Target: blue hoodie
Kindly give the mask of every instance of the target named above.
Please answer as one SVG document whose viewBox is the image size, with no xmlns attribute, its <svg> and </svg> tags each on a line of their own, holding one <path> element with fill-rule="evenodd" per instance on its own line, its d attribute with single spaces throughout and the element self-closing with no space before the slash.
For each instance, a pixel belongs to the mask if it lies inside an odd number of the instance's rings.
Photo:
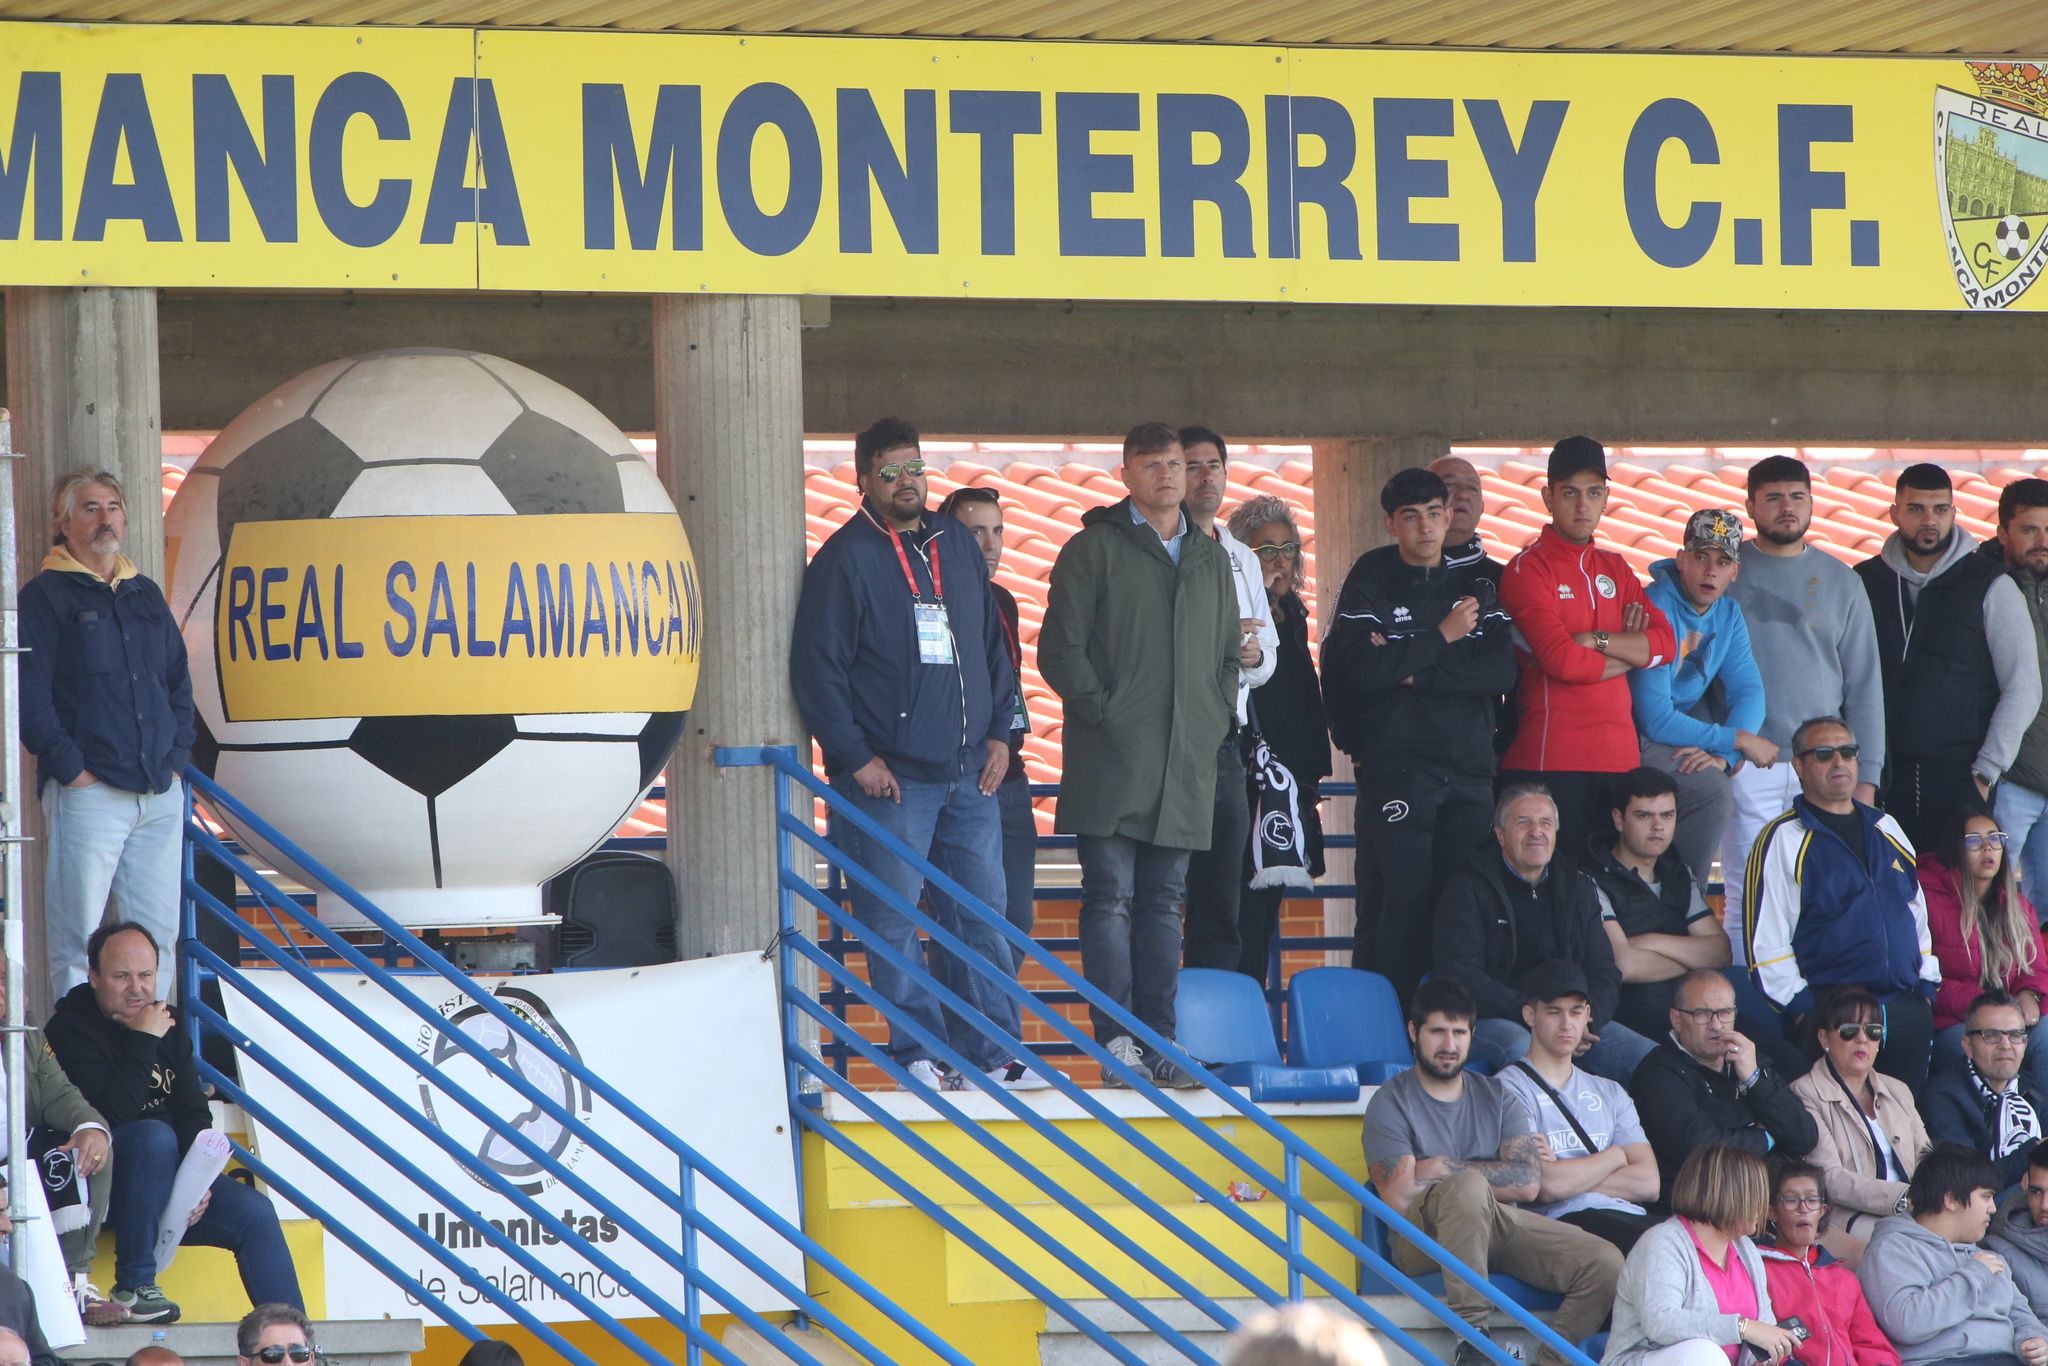
<svg viewBox="0 0 2048 1366">
<path fill-rule="evenodd" d="M 1690 605 L 1677 578 L 1675 559 L 1663 559 L 1652 566 L 1647 596 L 1670 620 L 1676 640 L 1676 655 L 1668 664 L 1629 672 L 1634 721 L 1642 738 L 1673 747 L 1696 747 L 1714 753 L 1733 765 L 1743 760 L 1735 748 L 1737 731 L 1761 732 L 1765 722 L 1765 694 L 1744 617 L 1733 596 L 1725 592 L 1704 614 Z M 1726 725 L 1698 719 L 1692 714 L 1712 684 L 1720 682 Z"/>
</svg>

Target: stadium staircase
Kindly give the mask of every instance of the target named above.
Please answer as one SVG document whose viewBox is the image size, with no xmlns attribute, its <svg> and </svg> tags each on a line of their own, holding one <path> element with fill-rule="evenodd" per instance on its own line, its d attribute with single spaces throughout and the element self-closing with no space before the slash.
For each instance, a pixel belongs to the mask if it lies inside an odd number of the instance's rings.
<svg viewBox="0 0 2048 1366">
<path fill-rule="evenodd" d="M 1385 1230 L 1399 1231 L 1454 1274 L 1464 1269 L 1377 1199 L 1363 1181 L 1357 1098 L 1256 1104 L 1098 993 L 1071 967 L 976 901 L 817 780 L 790 748 L 721 749 L 719 763 L 774 771 L 781 931 L 765 955 L 779 963 L 785 1073 L 802 1205 L 801 1224 L 782 1219 L 636 1106 L 631 1097 L 560 1048 L 203 774 L 189 775 L 202 812 L 189 821 L 180 987 L 183 1018 L 303 1093 L 308 1085 L 203 999 L 207 983 L 226 984 L 385 1105 L 382 1114 L 332 1116 L 381 1159 L 377 1170 L 344 1170 L 265 1109 L 226 1069 L 203 1060 L 201 1074 L 273 1142 L 291 1148 L 524 1330 L 520 1338 L 578 1366 L 632 1362 L 949 1364 L 1216 1362 L 1228 1333 L 1255 1308 L 1313 1296 L 1356 1313 L 1384 1340 L 1392 1360 L 1444 1361 L 1469 1330 L 1442 1302 L 1440 1273 L 1412 1280 L 1385 1259 Z M 670 1268 L 683 1289 L 664 1298 L 633 1279 L 602 1246 L 567 1236 L 563 1244 L 634 1291 L 655 1317 L 622 1321 L 565 1288 L 587 1323 L 544 1324 L 485 1280 L 458 1250 L 430 1241 L 383 1197 L 406 1183 L 455 1209 L 465 1206 L 376 1136 L 409 1125 L 545 1227 L 557 1215 L 446 1138 L 410 1104 L 300 1025 L 263 990 L 266 974 L 286 974 L 486 1123 L 493 1112 L 322 981 L 329 967 L 373 982 L 435 1029 L 443 1017 L 400 983 L 391 965 L 436 976 L 660 1142 L 680 1163 L 681 1182 L 637 1168 L 599 1134 L 465 1033 L 444 1034 L 493 1079 L 572 1132 L 638 1185 L 631 1200 L 613 1201 L 513 1128 L 498 1131 Z M 819 882 L 865 885 L 1016 1002 L 1079 1066 L 1119 1075 L 1131 1089 L 1107 1092 L 1059 1077 L 1050 1092 L 1008 1093 L 874 994 L 855 961 L 894 951 L 858 941 L 858 922 Z M 1010 964 L 983 961 L 918 907 L 903 903 L 813 828 L 817 804 L 912 864 L 1056 983 L 1059 998 L 1100 1008 L 1198 1078 L 1197 1091 L 1164 1091 L 1108 1055 L 1065 1011 L 1018 985 Z M 484 1336 L 451 1292 L 437 1296 L 282 1178 L 268 1155 L 243 1140 L 235 1156 L 256 1178 L 401 1287 L 452 1333 L 430 1332 L 426 1361 L 451 1362 L 464 1341 Z M 218 827 L 218 817 L 265 843 L 376 927 L 382 947 L 358 944 L 320 923 L 305 899 L 266 877 Z M 923 1088 L 848 1018 L 861 1011 L 872 1024 L 897 1023 L 976 1084 L 964 1093 Z M 697 1208 L 703 1190 L 719 1189 L 805 1261 L 797 1284 Z M 1513 1366 L 1505 1345 L 1555 1348 L 1573 1366 L 1591 1363 L 1502 1289 L 1482 1280 L 1500 1327 L 1486 1355 Z M 698 1253 L 714 1244 L 787 1297 L 795 1313 L 756 1313 L 704 1272 Z M 1027 1051 L 927 970 L 921 959 L 894 963 L 1014 1056 Z M 228 868 L 255 896 L 252 915 L 208 892 L 197 870 L 206 861 Z M 849 1081 L 848 1061 L 902 1089 L 880 1093 Z M 234 932 L 235 953 L 206 947 L 201 920 Z M 497 1238 L 515 1261 L 532 1255 Z"/>
</svg>

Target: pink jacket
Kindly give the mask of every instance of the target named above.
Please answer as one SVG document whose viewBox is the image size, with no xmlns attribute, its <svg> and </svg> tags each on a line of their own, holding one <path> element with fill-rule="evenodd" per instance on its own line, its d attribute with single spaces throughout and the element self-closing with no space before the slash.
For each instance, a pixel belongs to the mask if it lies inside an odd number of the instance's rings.
<svg viewBox="0 0 2048 1366">
<path fill-rule="evenodd" d="M 1924 892 L 1931 943 L 1943 975 L 1933 1007 L 1933 1023 L 1937 1030 L 1960 1023 L 1969 1004 L 1983 989 L 1981 980 L 1982 956 L 1976 937 L 1966 939 L 1962 930 L 1960 888 L 1956 872 L 1932 853 L 1919 856 L 1916 871 Z M 2031 989 L 2048 1002 L 2048 944 L 2035 929 L 2036 957 L 2033 970 L 2012 974 L 2002 987 L 2008 994 Z M 2027 921 L 2035 924 L 2033 908 L 2027 906 Z"/>
</svg>

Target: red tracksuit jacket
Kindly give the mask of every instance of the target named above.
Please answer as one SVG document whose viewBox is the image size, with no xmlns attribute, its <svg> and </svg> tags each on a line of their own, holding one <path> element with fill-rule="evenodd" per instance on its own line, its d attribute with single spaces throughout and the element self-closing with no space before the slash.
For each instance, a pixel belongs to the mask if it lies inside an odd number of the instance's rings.
<svg viewBox="0 0 2048 1366">
<path fill-rule="evenodd" d="M 1500 601 L 1512 618 L 1520 673 L 1518 692 L 1519 730 L 1501 765 L 1504 770 L 1591 772 L 1624 772 L 1641 764 L 1626 674 L 1602 680 L 1605 658 L 1589 646 L 1575 645 L 1570 637 L 1576 633 L 1601 630 L 1621 635 L 1623 608 L 1634 602 L 1647 612 L 1652 668 L 1669 660 L 1675 651 L 1674 632 L 1667 619 L 1649 600 L 1623 556 L 1593 545 L 1575 546 L 1547 525 L 1536 542 L 1514 558 L 1501 576 Z"/>
</svg>

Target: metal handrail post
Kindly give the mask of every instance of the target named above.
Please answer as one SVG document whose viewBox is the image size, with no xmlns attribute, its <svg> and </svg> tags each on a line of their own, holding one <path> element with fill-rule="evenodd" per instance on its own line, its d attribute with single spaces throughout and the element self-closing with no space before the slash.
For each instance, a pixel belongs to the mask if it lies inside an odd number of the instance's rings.
<svg viewBox="0 0 2048 1366">
<path fill-rule="evenodd" d="M 5 409 L 0 409 L 0 460 L 13 464 L 0 479 L 0 868 L 0 894 L 4 894 L 4 930 L 0 930 L 0 946 L 4 946 L 6 997 L 5 1023 L 6 1117 L 8 1212 L 14 1228 L 9 1244 L 11 1264 L 21 1266 L 23 1228 L 27 1218 L 26 1055 L 24 1028 L 24 941 L 21 804 L 24 800 L 19 714 L 18 530 L 16 524 L 15 472 L 22 457 L 12 448 L 12 420 Z"/>
</svg>

